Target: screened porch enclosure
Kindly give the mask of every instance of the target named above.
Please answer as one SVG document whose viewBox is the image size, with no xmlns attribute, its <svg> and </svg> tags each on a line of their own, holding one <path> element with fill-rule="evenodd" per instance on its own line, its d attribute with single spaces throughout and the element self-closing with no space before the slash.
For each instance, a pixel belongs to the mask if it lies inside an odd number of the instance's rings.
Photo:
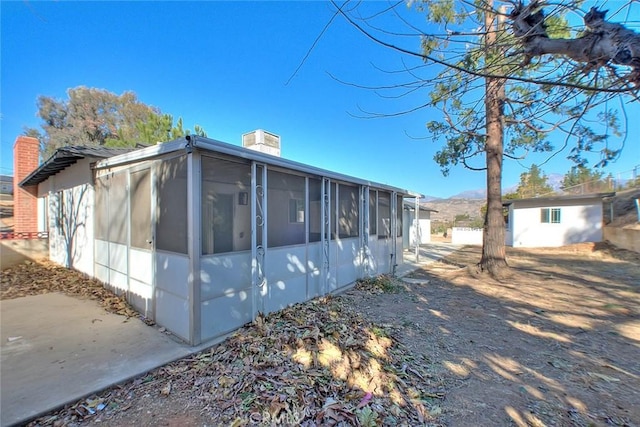
<svg viewBox="0 0 640 427">
<path fill-rule="evenodd" d="M 95 170 L 95 276 L 129 301 L 142 314 L 193 345 L 220 337 L 255 319 L 258 313 L 267 313 L 346 287 L 359 278 L 393 271 L 395 265 L 402 262 L 402 198 L 406 193 L 296 167 L 285 162 L 270 164 L 271 156 L 258 155 L 230 154 L 206 147 L 184 150 L 184 143 L 177 148 L 155 155 L 141 156 L 134 161 L 115 158 L 99 163 Z"/>
<path fill-rule="evenodd" d="M 361 237 L 361 187 L 264 164 L 213 157 L 203 154 L 201 158 L 202 199 L 200 280 L 201 301 L 200 326 L 203 341 L 230 331 L 252 320 L 259 312 L 268 313 L 305 300 L 334 291 L 351 283 L 361 276 L 365 260 Z"/>
</svg>

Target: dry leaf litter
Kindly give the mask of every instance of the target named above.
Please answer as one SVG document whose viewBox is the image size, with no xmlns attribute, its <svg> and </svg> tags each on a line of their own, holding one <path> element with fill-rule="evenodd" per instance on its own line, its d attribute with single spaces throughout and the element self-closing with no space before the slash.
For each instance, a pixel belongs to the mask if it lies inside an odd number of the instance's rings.
<svg viewBox="0 0 640 427">
<path fill-rule="evenodd" d="M 93 422 L 104 422 L 113 417 L 122 416 L 134 406 L 135 399 L 143 396 L 155 399 L 182 397 L 190 401 L 189 405 L 212 425 L 272 425 L 276 424 L 310 426 L 439 425 L 440 402 L 445 396 L 444 381 L 421 368 L 420 361 L 412 359 L 394 336 L 394 329 L 389 325 L 375 325 L 359 314 L 339 296 L 328 296 L 293 306 L 267 316 L 259 315 L 255 322 L 240 329 L 222 343 L 209 350 L 161 367 L 127 383 L 114 387 L 31 422 L 30 426 L 73 426 Z M 1 298 L 5 299 L 56 291 L 99 300 L 107 310 L 128 316 L 139 316 L 123 299 L 104 289 L 100 283 L 50 263 L 26 263 L 3 272 Z M 400 292 L 401 288 L 392 278 L 384 277 L 358 282 L 355 288 L 364 293 Z"/>
<path fill-rule="evenodd" d="M 91 279 L 79 272 L 64 268 L 45 259 L 37 262 L 27 261 L 21 264 L 2 270 L 0 282 L 0 300 L 4 300 L 56 292 L 72 296 L 97 300 L 107 311 L 128 317 L 138 317 L 149 325 L 154 323 L 137 313 L 127 302 L 124 296 L 119 296 L 107 289 L 97 280 Z"/>
</svg>

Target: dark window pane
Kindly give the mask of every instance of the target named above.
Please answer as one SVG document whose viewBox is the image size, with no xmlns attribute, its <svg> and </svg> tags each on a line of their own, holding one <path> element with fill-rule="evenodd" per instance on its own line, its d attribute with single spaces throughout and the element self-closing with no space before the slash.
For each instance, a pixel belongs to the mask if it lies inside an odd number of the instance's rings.
<svg viewBox="0 0 640 427">
<path fill-rule="evenodd" d="M 390 205 L 391 195 L 386 192 L 378 191 L 378 238 L 385 238 L 390 236 L 391 226 L 391 212 Z"/>
<path fill-rule="evenodd" d="M 186 155 L 172 159 L 163 160 L 158 168 L 158 215 L 156 231 L 157 241 L 156 249 L 167 251 L 187 254 L 187 171 L 188 167 Z"/>
<path fill-rule="evenodd" d="M 150 173 L 149 169 L 131 173 L 130 178 L 130 199 L 131 213 L 130 217 L 131 231 L 131 246 L 136 248 L 151 249 L 151 214 Z"/>
<path fill-rule="evenodd" d="M 403 229 L 402 225 L 403 215 L 403 200 L 402 196 L 397 196 L 397 206 L 396 210 L 397 210 L 396 214 L 397 218 L 397 236 L 400 237 L 403 235 Z"/>
<path fill-rule="evenodd" d="M 235 251 L 249 250 L 251 246 L 251 204 L 249 198 L 251 190 L 251 165 L 208 157 L 202 157 L 202 254 L 214 254 Z"/>
<path fill-rule="evenodd" d="M 369 235 L 377 235 L 377 192 L 374 190 L 370 190 L 369 193 Z"/>
<path fill-rule="evenodd" d="M 339 217 L 338 221 L 340 238 L 357 237 L 359 234 L 359 188 L 340 184 L 339 188 L 339 204 L 338 209 Z"/>
<path fill-rule="evenodd" d="M 549 223 L 550 221 L 549 209 L 547 208 L 542 208 L 541 211 L 541 223 Z"/>
<path fill-rule="evenodd" d="M 127 183 L 127 172 L 114 175 L 110 177 L 109 192 L 109 241 L 126 245 L 128 242 L 128 210 Z"/>
<path fill-rule="evenodd" d="M 337 196 L 337 185 L 335 182 L 331 182 L 330 187 L 330 197 L 329 210 L 328 214 L 331 222 L 331 239 L 335 239 L 336 235 L 337 225 L 337 217 L 336 212 L 337 202 L 336 204 Z"/>
<path fill-rule="evenodd" d="M 267 225 L 268 247 L 274 247 L 301 244 L 305 243 L 304 205 L 302 205 L 302 210 L 303 222 L 290 222 L 289 210 L 290 204 L 290 200 L 305 200 L 305 177 L 269 170 L 267 180 L 267 206 L 268 216 Z"/>
<path fill-rule="evenodd" d="M 94 227 L 96 239 L 104 240 L 108 240 L 109 226 L 108 195 L 108 186 L 109 182 L 108 177 L 104 176 L 96 179 L 95 188 L 95 223 Z"/>
<path fill-rule="evenodd" d="M 322 203 L 321 196 L 321 180 L 310 178 L 309 181 L 309 216 L 308 214 L 309 222 L 309 242 L 317 242 L 321 240 L 321 226 L 322 222 L 321 213 L 322 213 L 321 208 Z"/>
</svg>

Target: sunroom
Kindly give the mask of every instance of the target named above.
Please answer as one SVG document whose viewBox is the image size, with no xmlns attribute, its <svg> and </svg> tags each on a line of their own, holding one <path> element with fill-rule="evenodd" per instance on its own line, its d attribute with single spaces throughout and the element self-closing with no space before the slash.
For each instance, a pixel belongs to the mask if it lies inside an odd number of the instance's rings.
<svg viewBox="0 0 640 427">
<path fill-rule="evenodd" d="M 73 242 L 93 252 L 93 275 L 118 293 L 124 293 L 131 304 L 147 317 L 193 345 L 219 338 L 256 318 L 259 313 L 268 313 L 298 302 L 346 288 L 359 278 L 391 272 L 402 262 L 402 198 L 419 196 L 408 191 L 347 176 L 206 138 L 193 136 L 110 157 L 91 164 L 91 182 L 79 185 L 89 187 L 93 203 L 87 203 L 84 215 L 92 217 L 93 229 L 83 233 L 84 242 Z M 58 189 L 50 182 L 46 193 L 51 196 L 75 189 Z M 49 216 L 71 215 L 49 205 Z M 64 173 L 75 173 L 72 168 L 87 168 L 87 162 L 79 162 Z"/>
</svg>

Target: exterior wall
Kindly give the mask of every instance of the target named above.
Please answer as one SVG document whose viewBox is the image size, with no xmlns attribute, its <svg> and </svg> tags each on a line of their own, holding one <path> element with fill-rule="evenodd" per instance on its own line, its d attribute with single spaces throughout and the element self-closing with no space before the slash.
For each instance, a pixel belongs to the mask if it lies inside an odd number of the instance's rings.
<svg viewBox="0 0 640 427">
<path fill-rule="evenodd" d="M 38 228 L 37 215 L 37 188 L 33 187 L 21 188 L 17 185 L 34 170 L 38 167 L 39 159 L 39 141 L 35 138 L 23 136 L 19 136 L 16 140 L 14 146 L 14 179 L 13 183 L 14 205 L 14 232 L 19 233 L 23 233 L 36 232 Z"/>
<path fill-rule="evenodd" d="M 451 239 L 452 239 L 451 243 L 454 244 L 481 245 L 483 242 L 483 228 L 458 227 L 452 227 Z"/>
<path fill-rule="evenodd" d="M 431 240 L 431 228 L 430 211 L 420 212 L 420 216 L 418 225 L 416 228 L 414 211 L 404 210 L 403 215 L 403 248 L 406 249 L 415 247 L 416 243 L 416 231 L 417 233 L 419 244 L 428 244 Z"/>
<path fill-rule="evenodd" d="M 200 263 L 200 278 L 201 340 L 205 341 L 220 336 L 237 328 L 252 320 L 254 297 L 252 290 L 251 251 L 246 251 L 201 257 Z"/>
<path fill-rule="evenodd" d="M 513 216 L 514 218 L 513 209 L 513 205 L 509 205 L 508 210 L 508 221 L 506 226 L 505 235 L 505 244 L 508 246 L 513 246 Z"/>
<path fill-rule="evenodd" d="M 337 255 L 337 274 L 336 289 L 331 289 L 331 291 L 344 287 L 352 283 L 362 276 L 362 263 L 360 239 L 358 237 L 354 238 L 349 238 L 341 239 L 336 243 Z"/>
<path fill-rule="evenodd" d="M 307 258 L 305 244 L 284 247 L 272 248 L 267 249 L 265 264 L 266 270 L 266 281 L 265 286 L 260 292 L 260 299 L 258 307 L 265 313 L 276 311 L 296 303 L 302 302 L 308 299 L 307 274 Z"/>
<path fill-rule="evenodd" d="M 575 201 L 554 201 L 552 205 L 541 206 L 532 201 L 525 205 L 515 206 L 513 210 L 512 233 L 512 246 L 517 247 L 553 247 L 582 242 L 597 242 L 602 241 L 603 233 L 602 228 L 602 203 L 600 199 L 583 200 L 580 205 L 575 205 Z M 560 223 L 541 223 L 541 208 L 561 208 L 561 214 Z"/>
<path fill-rule="evenodd" d="M 389 274 L 392 272 L 391 247 L 392 242 L 391 238 L 379 238 L 375 235 L 370 242 L 374 259 L 372 271 L 372 275 Z"/>
<path fill-rule="evenodd" d="M 188 342 L 190 338 L 190 331 L 192 326 L 190 322 L 190 306 L 188 285 L 191 274 L 189 270 L 189 256 L 159 251 L 155 257 L 155 291 L 152 295 L 155 299 L 149 301 L 153 305 L 154 319 L 158 324 L 163 326 L 182 339 Z"/>
<path fill-rule="evenodd" d="M 616 227 L 604 226 L 604 239 L 608 241 L 612 244 L 618 247 L 640 253 L 640 227 L 627 226 L 622 228 Z"/>
<path fill-rule="evenodd" d="M 48 219 L 49 241 L 49 256 L 51 260 L 61 265 L 77 270 L 94 277 L 94 235 L 93 230 L 94 190 L 91 184 L 91 172 L 89 166 L 90 161 L 85 159 L 78 162 L 77 167 L 65 169 L 38 185 L 38 196 L 47 201 L 46 214 Z"/>
</svg>

